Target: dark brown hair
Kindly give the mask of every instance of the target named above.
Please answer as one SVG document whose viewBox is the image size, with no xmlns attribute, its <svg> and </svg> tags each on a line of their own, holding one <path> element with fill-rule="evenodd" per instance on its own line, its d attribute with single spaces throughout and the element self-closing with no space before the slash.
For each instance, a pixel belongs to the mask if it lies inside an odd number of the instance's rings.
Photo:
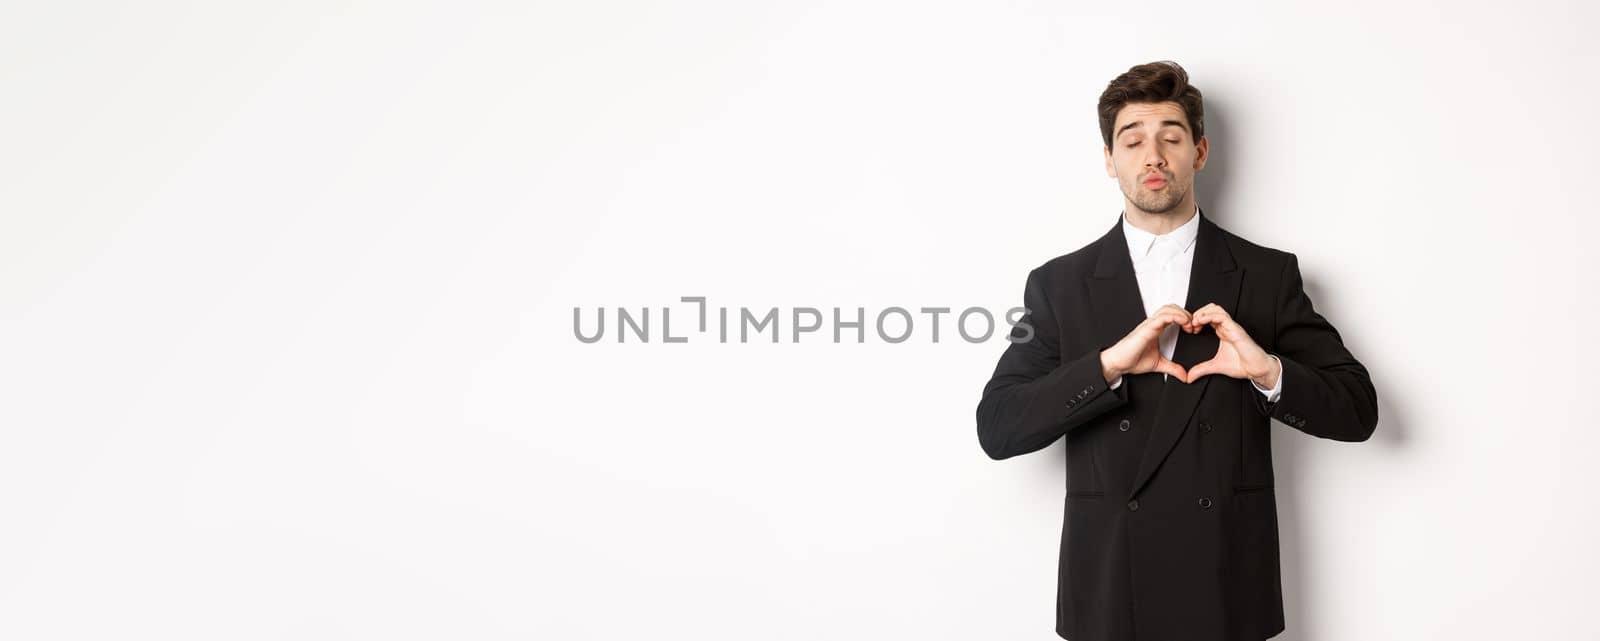
<svg viewBox="0 0 1600 641">
<path fill-rule="evenodd" d="M 1163 60 L 1134 66 L 1111 81 L 1099 99 L 1098 110 L 1101 133 L 1107 148 L 1112 146 L 1112 130 L 1118 112 L 1128 103 L 1155 103 L 1171 101 L 1180 105 L 1189 121 L 1192 139 L 1197 142 L 1204 135 L 1203 98 L 1199 89 L 1189 83 L 1186 71 L 1175 62 Z"/>
</svg>

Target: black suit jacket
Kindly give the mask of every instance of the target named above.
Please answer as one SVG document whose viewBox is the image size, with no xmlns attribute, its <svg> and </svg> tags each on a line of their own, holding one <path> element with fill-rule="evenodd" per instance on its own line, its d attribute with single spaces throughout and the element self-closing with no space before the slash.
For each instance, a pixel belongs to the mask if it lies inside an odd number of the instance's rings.
<svg viewBox="0 0 1600 641">
<path fill-rule="evenodd" d="M 1365 367 L 1346 349 L 1337 330 L 1312 307 L 1293 254 L 1253 244 L 1219 227 L 1201 211 L 1187 299 L 1190 312 L 1214 301 L 1233 316 L 1262 348 L 1281 359 L 1283 386 L 1279 401 L 1271 403 L 1246 380 L 1211 374 L 1189 384 L 1154 373 L 1126 375 L 1117 390 L 1109 390 L 1098 357 L 1146 317 L 1120 220 L 1096 242 L 1032 269 L 1024 290 L 1024 313 L 982 394 L 975 416 L 982 450 L 996 460 L 1037 451 L 1064 437 L 1067 470 L 1057 596 L 1056 633 L 1073 641 L 1259 641 L 1284 630 L 1269 416 L 1313 436 L 1342 441 L 1366 441 L 1378 423 L 1377 396 Z M 1195 335 L 1180 332 L 1173 360 L 1187 368 L 1214 356 L 1219 340 L 1210 326 Z"/>
</svg>

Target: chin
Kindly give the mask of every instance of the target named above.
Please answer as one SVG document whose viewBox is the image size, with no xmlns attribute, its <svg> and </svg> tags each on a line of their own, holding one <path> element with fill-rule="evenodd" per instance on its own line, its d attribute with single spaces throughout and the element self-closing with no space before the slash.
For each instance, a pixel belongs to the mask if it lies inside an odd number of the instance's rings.
<svg viewBox="0 0 1600 641">
<path fill-rule="evenodd" d="M 1181 198 L 1170 202 L 1162 202 L 1156 203 L 1142 202 L 1135 200 L 1135 204 L 1142 210 L 1151 214 L 1164 214 L 1173 213 L 1181 203 Z"/>
</svg>

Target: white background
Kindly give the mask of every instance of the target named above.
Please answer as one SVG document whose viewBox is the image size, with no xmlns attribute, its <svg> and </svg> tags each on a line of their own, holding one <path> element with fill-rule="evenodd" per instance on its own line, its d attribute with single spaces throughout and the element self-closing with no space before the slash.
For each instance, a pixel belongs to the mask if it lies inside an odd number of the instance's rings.
<svg viewBox="0 0 1600 641">
<path fill-rule="evenodd" d="M 1052 639 L 1064 460 L 1061 446 L 998 463 L 981 453 L 973 410 L 1005 342 L 969 343 L 919 327 L 911 341 L 832 344 L 827 332 L 774 343 L 662 342 L 581 344 L 572 333 L 572 308 L 676 308 L 674 335 L 690 328 L 681 295 L 733 307 L 1016 307 L 1028 269 L 1095 239 L 1116 223 L 1122 196 L 1103 169 L 1094 102 L 1110 78 L 1143 61 L 1176 59 L 1205 93 L 1212 157 L 1196 192 L 1209 215 L 1246 239 L 1299 254 L 1311 296 L 1374 375 L 1383 419 L 1369 443 L 1323 442 L 1274 423 L 1289 630 L 1281 639 L 1568 638 L 1591 633 L 1600 571 L 1594 395 L 1596 71 L 1595 10 L 1575 2 L 1308 5 L 1240 3 L 809 2 L 799 3 L 303 3 L 10 3 L 0 17 L 0 639 Z"/>
</svg>

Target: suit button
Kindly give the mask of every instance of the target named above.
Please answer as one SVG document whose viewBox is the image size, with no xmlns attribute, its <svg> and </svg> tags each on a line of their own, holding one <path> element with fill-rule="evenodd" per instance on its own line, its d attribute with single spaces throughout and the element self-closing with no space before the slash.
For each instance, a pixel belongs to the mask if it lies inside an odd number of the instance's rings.
<svg viewBox="0 0 1600 641">
<path fill-rule="evenodd" d="M 1198 504 L 1204 509 L 1209 509 L 1212 505 L 1211 499 L 1203 497 L 1198 500 Z"/>
<path fill-rule="evenodd" d="M 1202 421 L 1200 425 L 1201 432 L 1208 433 L 1212 431 L 1212 426 L 1208 422 Z"/>
<path fill-rule="evenodd" d="M 1118 427 L 1119 431 L 1128 431 L 1131 426 L 1130 420 L 1124 419 L 1119 422 Z"/>
<path fill-rule="evenodd" d="M 1139 502 L 1135 499 L 1129 501 L 1127 505 L 1130 511 L 1137 511 L 1139 508 Z"/>
</svg>

